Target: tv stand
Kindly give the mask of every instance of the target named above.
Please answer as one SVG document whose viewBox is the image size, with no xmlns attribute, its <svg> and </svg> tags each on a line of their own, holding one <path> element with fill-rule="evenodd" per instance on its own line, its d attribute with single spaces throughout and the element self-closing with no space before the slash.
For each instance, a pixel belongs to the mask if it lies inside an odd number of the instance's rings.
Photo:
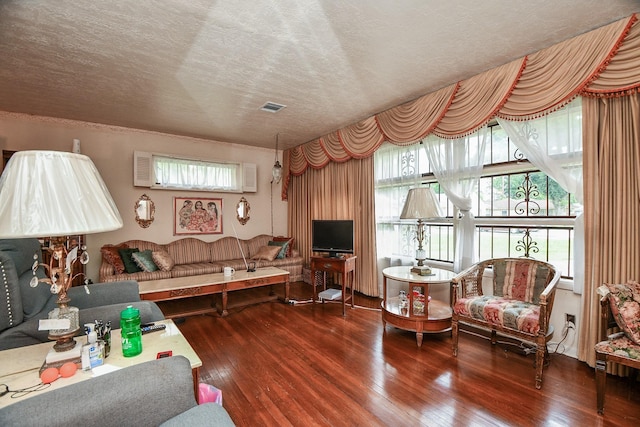
<svg viewBox="0 0 640 427">
<path fill-rule="evenodd" d="M 355 281 L 355 266 L 356 256 L 344 256 L 338 257 L 319 256 L 315 257 L 311 257 L 311 277 L 313 292 L 313 302 L 315 303 L 317 299 L 317 293 L 315 275 L 316 271 L 322 272 L 322 283 L 323 289 L 326 289 L 326 273 L 336 273 L 340 275 L 340 284 L 342 292 L 342 306 L 343 316 L 346 316 L 346 303 L 350 301 L 352 309 L 354 306 L 353 294 Z M 347 286 L 350 290 L 350 295 L 347 295 Z M 350 281 L 348 280 L 350 276 Z"/>
</svg>

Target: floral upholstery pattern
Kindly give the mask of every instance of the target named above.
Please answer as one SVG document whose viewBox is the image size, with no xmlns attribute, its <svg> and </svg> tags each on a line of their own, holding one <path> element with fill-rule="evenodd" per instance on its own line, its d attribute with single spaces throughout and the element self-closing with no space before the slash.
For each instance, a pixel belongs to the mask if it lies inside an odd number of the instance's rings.
<svg viewBox="0 0 640 427">
<path fill-rule="evenodd" d="M 610 354 L 631 359 L 640 360 L 640 345 L 636 344 L 624 335 L 597 343 L 595 347 L 596 352 Z"/>
<path fill-rule="evenodd" d="M 538 305 L 514 299 L 492 296 L 478 296 L 480 297 L 464 298 L 458 299 L 453 307 L 453 311 L 457 314 L 470 317 L 488 322 L 489 324 L 499 326 L 532 334 L 537 334 L 540 328 L 539 322 L 540 314 L 540 306 Z"/>
<path fill-rule="evenodd" d="M 609 300 L 612 314 L 620 329 L 624 332 L 628 339 L 635 343 L 636 345 L 640 345 L 640 284 L 634 281 L 630 281 L 625 284 L 607 284 L 609 291 Z"/>
</svg>

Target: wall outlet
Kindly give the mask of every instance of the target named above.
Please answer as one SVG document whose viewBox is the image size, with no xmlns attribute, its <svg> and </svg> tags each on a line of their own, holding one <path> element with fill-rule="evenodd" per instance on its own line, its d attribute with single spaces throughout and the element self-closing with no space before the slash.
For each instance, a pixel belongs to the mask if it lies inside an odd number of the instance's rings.
<svg viewBox="0 0 640 427">
<path fill-rule="evenodd" d="M 573 323 L 573 325 L 576 325 L 576 316 L 573 314 L 571 314 L 565 313 L 565 317 L 566 323 Z"/>
</svg>

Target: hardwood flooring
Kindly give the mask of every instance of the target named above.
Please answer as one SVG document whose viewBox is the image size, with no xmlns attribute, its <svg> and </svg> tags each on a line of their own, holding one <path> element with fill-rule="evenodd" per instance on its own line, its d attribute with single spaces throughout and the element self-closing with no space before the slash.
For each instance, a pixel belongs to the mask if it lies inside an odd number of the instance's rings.
<svg viewBox="0 0 640 427">
<path fill-rule="evenodd" d="M 346 318 L 341 317 L 341 307 L 338 303 L 289 305 L 276 301 L 232 309 L 228 317 L 205 315 L 189 317 L 178 326 L 202 359 L 201 380 L 222 389 L 224 406 L 237 426 L 640 426 L 640 388 L 637 384 L 609 375 L 604 416 L 597 416 L 594 371 L 584 363 L 563 355 L 552 354 L 550 365 L 545 368 L 542 390 L 534 388 L 534 356 L 520 354 L 516 347 L 491 344 L 484 339 L 466 334 L 461 336 L 458 358 L 452 357 L 450 334 L 426 335 L 421 349 L 417 347 L 414 333 L 399 330 L 389 325 L 383 330 L 378 300 L 359 296 L 355 302 L 361 308 L 348 309 Z M 292 284 L 292 296 L 300 300 L 309 298 L 311 288 L 303 283 Z M 242 299 L 242 293 L 232 293 L 229 298 Z"/>
</svg>

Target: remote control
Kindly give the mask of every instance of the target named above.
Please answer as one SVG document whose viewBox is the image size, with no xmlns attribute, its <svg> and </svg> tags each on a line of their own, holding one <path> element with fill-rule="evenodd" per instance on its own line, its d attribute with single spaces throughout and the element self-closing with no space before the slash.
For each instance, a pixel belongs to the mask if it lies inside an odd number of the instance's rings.
<svg viewBox="0 0 640 427">
<path fill-rule="evenodd" d="M 142 334 L 150 333 L 153 332 L 163 330 L 166 328 L 166 324 L 159 324 L 157 325 L 153 325 L 145 326 L 141 327 L 141 330 Z"/>
</svg>

